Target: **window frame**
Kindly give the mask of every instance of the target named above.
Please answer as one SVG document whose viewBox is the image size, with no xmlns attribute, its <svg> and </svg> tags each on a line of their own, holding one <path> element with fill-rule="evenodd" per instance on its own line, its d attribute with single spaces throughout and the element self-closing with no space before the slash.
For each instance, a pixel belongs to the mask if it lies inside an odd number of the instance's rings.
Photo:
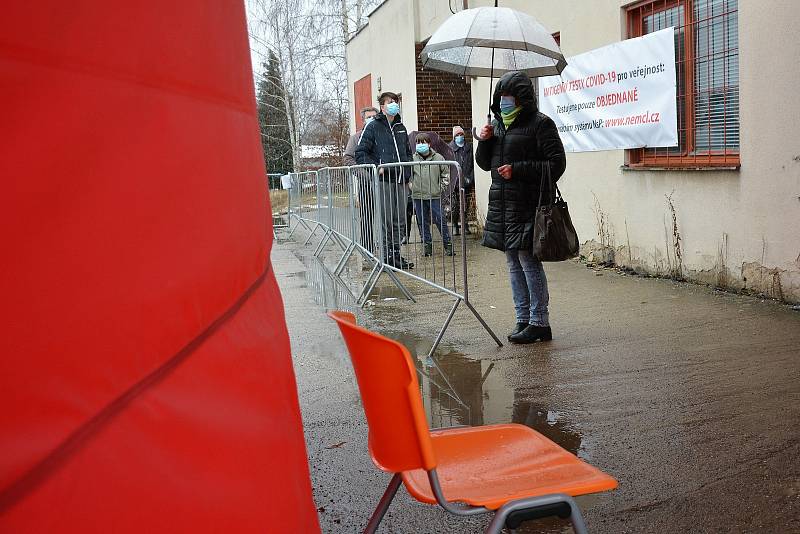
<svg viewBox="0 0 800 534">
<path fill-rule="evenodd" d="M 683 106 L 685 135 L 686 139 L 683 149 L 679 152 L 663 154 L 649 153 L 648 149 L 663 147 L 649 147 L 626 150 L 626 165 L 632 168 L 647 168 L 658 167 L 669 168 L 740 167 L 741 141 L 739 147 L 735 152 L 727 148 L 720 151 L 711 151 L 705 154 L 691 154 L 696 145 L 695 100 L 695 72 L 696 66 L 694 28 L 694 9 L 696 0 L 641 0 L 625 7 L 625 18 L 627 22 L 627 38 L 639 37 L 643 35 L 645 17 L 666 11 L 683 5 L 683 35 L 684 59 L 676 58 L 676 63 L 683 61 L 684 102 Z M 651 10 L 644 9 L 651 4 Z M 738 6 L 737 8 L 737 25 L 738 23 Z M 741 122 L 739 126 L 741 133 Z"/>
</svg>

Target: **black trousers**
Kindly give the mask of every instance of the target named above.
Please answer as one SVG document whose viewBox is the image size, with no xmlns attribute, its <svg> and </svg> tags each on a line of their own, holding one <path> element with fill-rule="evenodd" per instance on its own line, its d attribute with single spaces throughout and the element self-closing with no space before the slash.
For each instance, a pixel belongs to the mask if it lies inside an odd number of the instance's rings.
<svg viewBox="0 0 800 534">
<path fill-rule="evenodd" d="M 411 228 L 411 221 L 414 214 L 413 200 L 409 194 L 407 201 L 406 208 L 406 238 L 407 242 L 410 238 Z"/>
</svg>

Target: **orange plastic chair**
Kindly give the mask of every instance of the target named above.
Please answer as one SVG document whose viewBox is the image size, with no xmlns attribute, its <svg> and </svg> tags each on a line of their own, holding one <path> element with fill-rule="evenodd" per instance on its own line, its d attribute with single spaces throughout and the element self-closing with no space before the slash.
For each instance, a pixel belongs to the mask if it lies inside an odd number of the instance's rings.
<svg viewBox="0 0 800 534">
<path fill-rule="evenodd" d="M 414 365 L 407 349 L 401 344 L 358 326 L 352 313 L 334 310 L 327 314 L 337 322 L 349 351 L 356 376 L 369 429 L 369 451 L 377 468 L 394 474 L 364 532 L 375 532 L 402 482 L 410 494 L 420 502 L 438 504 L 448 512 L 461 516 L 496 512 L 485 533 L 499 533 L 503 527 L 515 528 L 523 521 L 554 515 L 570 519 L 576 534 L 587 533 L 579 508 L 572 497 L 613 489 L 618 485 L 616 480 L 583 461 L 532 429 L 519 424 L 502 424 L 477 427 L 458 427 L 430 432 L 427 424 Z"/>
</svg>

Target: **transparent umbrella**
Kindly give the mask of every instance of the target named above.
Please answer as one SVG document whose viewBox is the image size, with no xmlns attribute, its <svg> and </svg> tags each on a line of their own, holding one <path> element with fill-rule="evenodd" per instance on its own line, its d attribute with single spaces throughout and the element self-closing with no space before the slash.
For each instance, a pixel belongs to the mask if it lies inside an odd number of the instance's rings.
<svg viewBox="0 0 800 534">
<path fill-rule="evenodd" d="M 559 75 L 568 64 L 554 38 L 546 28 L 530 15 L 508 8 L 498 7 L 495 0 L 495 7 L 481 7 L 458 12 L 443 23 L 432 36 L 421 53 L 421 60 L 424 67 L 468 76 L 495 77 L 511 71 L 521 71 L 532 77 Z M 472 136 L 477 137 L 474 127 Z"/>
</svg>

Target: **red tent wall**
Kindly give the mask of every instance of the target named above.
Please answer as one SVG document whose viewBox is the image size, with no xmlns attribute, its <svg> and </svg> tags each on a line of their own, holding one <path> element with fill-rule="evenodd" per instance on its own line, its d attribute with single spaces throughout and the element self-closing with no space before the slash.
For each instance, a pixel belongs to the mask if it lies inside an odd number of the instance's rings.
<svg viewBox="0 0 800 534">
<path fill-rule="evenodd" d="M 318 532 L 281 299 L 269 264 L 271 238 L 243 2 L 214 0 L 123 2 L 78 0 L 7 3 L 0 14 L 0 136 L 0 242 L 2 246 L 0 339 L 0 532 L 157 532 L 161 531 Z"/>
</svg>

